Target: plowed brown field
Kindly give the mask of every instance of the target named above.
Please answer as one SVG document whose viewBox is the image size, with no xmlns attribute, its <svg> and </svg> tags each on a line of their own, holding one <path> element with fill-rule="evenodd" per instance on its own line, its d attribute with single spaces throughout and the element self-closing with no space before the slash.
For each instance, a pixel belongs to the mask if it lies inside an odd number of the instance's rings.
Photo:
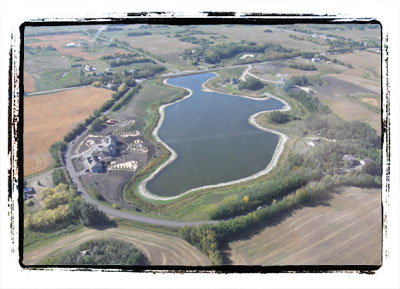
<svg viewBox="0 0 400 289">
<path fill-rule="evenodd" d="M 91 229 L 86 229 L 82 232 L 68 236 L 46 246 L 24 254 L 23 263 L 27 265 L 37 264 L 49 255 L 76 247 L 83 243 L 93 239 L 108 238 L 117 239 L 131 243 L 144 254 L 151 265 L 174 265 L 197 266 L 204 266 L 211 265 L 207 257 L 194 247 L 185 241 L 179 238 L 163 234 L 125 226 L 120 226 L 117 228 L 113 228 L 99 231 Z"/>
<path fill-rule="evenodd" d="M 261 232 L 247 240 L 236 241 L 229 244 L 229 252 L 231 261 L 235 264 L 262 265 L 371 265 L 381 265 L 382 228 L 381 205 L 381 195 L 379 189 L 363 189 L 355 187 L 341 188 L 339 193 L 334 195 L 328 206 L 306 207 L 296 212 L 279 224 L 265 229 Z"/>
<path fill-rule="evenodd" d="M 51 158 L 48 150 L 52 143 L 62 140 L 63 136 L 92 113 L 94 109 L 100 107 L 103 103 L 111 98 L 112 91 L 104 89 L 91 87 L 86 87 L 54 93 L 34 96 L 24 98 L 24 164 L 24 176 L 35 174 L 45 169 L 51 165 Z"/>
</svg>

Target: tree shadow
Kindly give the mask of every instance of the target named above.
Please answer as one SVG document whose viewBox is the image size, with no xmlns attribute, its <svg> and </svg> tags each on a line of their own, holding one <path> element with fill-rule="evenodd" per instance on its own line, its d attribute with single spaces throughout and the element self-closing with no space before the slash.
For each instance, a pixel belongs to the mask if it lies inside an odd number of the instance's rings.
<svg viewBox="0 0 400 289">
<path fill-rule="evenodd" d="M 344 189 L 343 187 L 337 187 L 325 192 L 317 197 L 315 197 L 305 203 L 288 209 L 278 214 L 272 218 L 264 221 L 249 229 L 241 232 L 233 236 L 226 240 L 221 241 L 219 245 L 223 260 L 223 264 L 228 265 L 232 265 L 231 255 L 231 251 L 229 247 L 229 243 L 237 241 L 245 241 L 249 240 L 257 235 L 269 227 L 273 227 L 279 225 L 288 218 L 293 216 L 296 211 L 307 207 L 330 206 L 330 204 L 335 195 L 342 193 Z"/>
<path fill-rule="evenodd" d="M 86 226 L 86 227 L 102 231 L 102 230 L 106 230 L 112 228 L 116 228 L 118 227 L 117 223 L 113 220 L 108 220 L 110 221 L 100 223 L 92 224 Z"/>
</svg>

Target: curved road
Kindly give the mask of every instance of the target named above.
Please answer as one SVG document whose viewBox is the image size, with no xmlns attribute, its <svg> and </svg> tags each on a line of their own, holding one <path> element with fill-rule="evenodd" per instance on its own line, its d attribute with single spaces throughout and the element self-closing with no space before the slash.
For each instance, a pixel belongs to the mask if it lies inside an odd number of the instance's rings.
<svg viewBox="0 0 400 289">
<path fill-rule="evenodd" d="M 122 211 L 105 206 L 99 203 L 90 196 L 85 189 L 82 184 L 79 178 L 78 174 L 75 170 L 72 163 L 71 155 L 71 151 L 73 146 L 69 143 L 65 154 L 66 168 L 70 175 L 72 180 L 77 186 L 77 191 L 82 193 L 82 198 L 89 203 L 96 205 L 98 209 L 109 215 L 129 220 L 157 225 L 172 227 L 192 226 L 193 225 L 210 224 L 218 222 L 216 221 L 190 222 L 185 222 L 161 219 L 142 216 L 124 212 Z M 80 135 L 76 137 L 78 138 L 88 130 L 86 130 Z"/>
<path fill-rule="evenodd" d="M 155 218 L 147 217 L 130 213 L 128 213 L 105 206 L 99 203 L 90 196 L 85 189 L 82 184 L 77 173 L 74 168 L 72 162 L 71 155 L 71 151 L 73 146 L 69 143 L 67 146 L 67 150 L 65 154 L 66 169 L 67 169 L 71 177 L 73 182 L 77 185 L 77 190 L 81 192 L 83 199 L 92 204 L 96 205 L 98 209 L 106 213 L 106 214 L 125 219 L 139 222 L 171 227 L 177 227 L 197 225 L 206 224 L 214 224 L 219 221 L 186 222 L 180 221 L 167 220 Z M 210 71 L 216 71 L 229 68 L 236 67 L 246 66 L 250 67 L 244 72 L 259 79 L 262 81 L 273 82 L 268 80 L 262 79 L 248 72 L 253 64 L 258 65 L 270 62 L 272 61 L 266 61 L 264 62 L 249 64 L 243 64 L 235 65 L 227 67 L 222 67 L 197 71 L 190 71 L 159 76 L 160 77 L 171 77 L 192 74 L 204 73 Z M 78 139 L 87 132 L 88 128 L 86 130 L 76 137 L 75 137 L 74 141 Z M 150 77 L 148 78 L 141 79 L 137 82 L 141 82 L 147 79 L 154 78 L 158 77 Z M 110 111 L 108 110 L 101 114 L 105 114 Z"/>
</svg>

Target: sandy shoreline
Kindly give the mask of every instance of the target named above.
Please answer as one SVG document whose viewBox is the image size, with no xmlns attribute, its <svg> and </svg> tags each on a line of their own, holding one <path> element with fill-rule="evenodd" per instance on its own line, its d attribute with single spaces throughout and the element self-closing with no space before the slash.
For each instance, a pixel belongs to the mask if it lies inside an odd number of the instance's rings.
<svg viewBox="0 0 400 289">
<path fill-rule="evenodd" d="M 288 138 L 285 134 L 274 130 L 263 127 L 256 122 L 256 117 L 264 112 L 281 111 L 288 111 L 291 109 L 289 104 L 286 101 L 282 100 L 275 96 L 268 94 L 266 98 L 255 98 L 247 96 L 223 93 L 238 97 L 242 97 L 254 100 L 264 101 L 270 98 L 275 98 L 284 104 L 283 108 L 279 110 L 271 110 L 259 112 L 250 116 L 248 120 L 250 124 L 261 130 L 279 135 L 279 140 L 271 160 L 265 169 L 247 177 L 228 182 L 194 188 L 176 196 L 168 197 L 162 197 L 153 194 L 146 189 L 147 182 L 151 180 L 164 168 L 171 163 L 177 158 L 177 154 L 175 151 L 159 138 L 158 133 L 159 128 L 160 128 L 165 116 L 165 108 L 192 96 L 193 91 L 185 87 L 177 86 L 167 83 L 168 79 L 164 79 L 164 84 L 185 89 L 190 93 L 183 98 L 171 103 L 160 106 L 159 110 L 160 114 L 160 118 L 156 127 L 153 131 L 152 135 L 170 151 L 171 155 L 165 163 L 158 168 L 147 178 L 140 183 L 138 187 L 139 193 L 143 196 L 150 199 L 167 201 L 179 198 L 192 192 L 200 189 L 204 189 L 220 187 L 235 184 L 253 179 L 266 174 L 274 168 L 277 164 L 279 157 L 283 151 L 286 142 Z M 219 75 L 214 72 L 215 76 L 202 83 L 202 91 L 220 93 L 211 89 L 206 87 L 206 83 Z"/>
</svg>

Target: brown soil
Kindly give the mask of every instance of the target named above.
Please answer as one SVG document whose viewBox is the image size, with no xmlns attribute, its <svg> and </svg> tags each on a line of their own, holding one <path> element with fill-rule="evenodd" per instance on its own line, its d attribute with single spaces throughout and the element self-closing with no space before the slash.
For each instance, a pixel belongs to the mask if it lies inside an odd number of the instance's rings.
<svg viewBox="0 0 400 289">
<path fill-rule="evenodd" d="M 104 89 L 91 87 L 82 88 L 24 98 L 24 176 L 35 174 L 45 169 L 51 165 L 51 158 L 48 152 L 50 145 L 58 141 L 62 140 L 63 136 L 92 113 L 94 109 L 100 107 L 103 103 L 111 98 L 112 91 Z"/>
<path fill-rule="evenodd" d="M 350 265 L 381 265 L 382 236 L 381 193 L 380 189 L 363 189 L 355 187 L 341 188 L 339 193 L 334 195 L 328 206 L 306 207 L 299 210 L 276 226 L 268 227 L 258 234 L 247 240 L 234 241 L 229 244 L 230 258 L 233 264 L 260 265 Z"/>
<path fill-rule="evenodd" d="M 176 53 L 183 53 L 185 49 L 197 47 L 199 46 L 188 42 L 183 42 L 175 38 L 169 38 L 165 36 L 161 35 L 147 35 L 149 36 L 126 37 L 122 39 L 128 42 L 131 46 L 137 48 L 141 48 L 157 55 L 162 55 Z"/>
<path fill-rule="evenodd" d="M 39 36 L 35 36 L 31 38 L 33 38 L 42 40 L 43 41 L 26 44 L 28 46 L 33 47 L 37 47 L 39 46 L 44 47 L 50 45 L 56 48 L 58 52 L 62 55 L 71 55 L 77 57 L 81 57 L 85 59 L 90 61 L 95 60 L 106 54 L 109 54 L 117 52 L 127 52 L 123 49 L 111 49 L 107 52 L 101 53 L 92 53 L 84 51 L 84 48 L 82 47 L 67 48 L 66 45 L 72 42 L 76 42 L 76 40 L 80 40 L 88 42 L 89 44 L 93 42 L 93 39 L 91 39 L 85 35 L 80 33 L 72 33 L 70 34 L 62 34 Z"/>
<path fill-rule="evenodd" d="M 337 59 L 351 64 L 356 67 L 360 67 L 361 68 L 375 70 L 376 74 L 380 75 L 381 63 L 381 59 L 379 54 L 374 53 L 367 51 L 356 51 L 358 52 L 347 53 L 334 55 L 333 57 Z"/>
<path fill-rule="evenodd" d="M 211 264 L 205 255 L 185 241 L 179 238 L 163 234 L 125 226 L 118 227 L 99 231 L 87 228 L 83 231 L 58 240 L 53 243 L 47 245 L 43 248 L 39 248 L 24 254 L 23 263 L 27 265 L 39 263 L 48 256 L 56 252 L 59 253 L 68 249 L 72 249 L 89 240 L 104 238 L 113 239 L 117 239 L 131 243 L 144 254 L 151 265 L 172 265 L 195 266 L 210 266 Z"/>
<path fill-rule="evenodd" d="M 381 107 L 380 102 L 378 99 L 372 98 L 363 98 L 360 100 L 368 104 L 372 105 L 376 107 Z"/>
<path fill-rule="evenodd" d="M 39 47 L 37 46 L 44 47 L 50 45 L 57 49 L 58 52 L 63 55 L 70 55 L 84 58 L 90 61 L 87 57 L 91 55 L 86 52 L 84 52 L 82 47 L 66 48 L 67 44 L 79 39 L 85 41 L 89 43 L 94 41 L 85 35 L 80 33 L 73 33 L 69 34 L 59 34 L 53 35 L 35 36 L 31 38 L 33 38 L 42 40 L 39 42 L 29 43 L 25 46 L 35 47 Z"/>
</svg>

